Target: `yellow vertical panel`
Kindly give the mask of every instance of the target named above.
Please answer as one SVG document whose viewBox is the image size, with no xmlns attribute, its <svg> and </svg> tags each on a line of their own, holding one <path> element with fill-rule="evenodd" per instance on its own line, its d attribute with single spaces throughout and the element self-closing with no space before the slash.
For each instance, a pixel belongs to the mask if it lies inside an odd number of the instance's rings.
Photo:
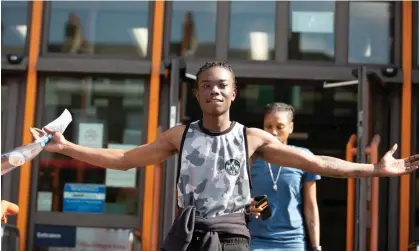
<svg viewBox="0 0 419 251">
<path fill-rule="evenodd" d="M 37 72 L 36 67 L 39 55 L 41 40 L 41 36 L 43 9 L 44 1 L 34 1 L 32 4 L 32 12 L 31 19 L 28 25 L 30 25 L 29 52 L 27 77 L 25 101 L 25 108 L 24 115 L 22 144 L 26 144 L 32 142 L 32 136 L 28 129 L 34 126 L 35 113 L 36 109 L 37 80 Z M 27 163 L 21 167 L 19 181 L 19 192 L 18 205 L 20 209 L 17 219 L 17 226 L 20 232 L 20 250 L 23 251 L 28 250 L 26 246 L 28 223 L 31 173 L 31 163 Z"/>
<path fill-rule="evenodd" d="M 153 142 L 157 138 L 158 130 L 159 101 L 160 83 L 160 72 L 162 56 L 163 33 L 164 17 L 164 1 L 154 1 L 154 12 L 153 25 L 151 65 L 150 88 L 149 100 L 148 123 L 147 143 Z M 142 250 L 152 251 L 152 245 L 153 237 L 152 239 L 153 230 L 152 226 L 153 222 L 153 215 L 158 213 L 154 207 L 154 199 L 155 177 L 155 169 L 153 164 L 149 166 L 145 167 L 145 178 L 143 211 L 142 224 Z"/>
<path fill-rule="evenodd" d="M 411 100 L 412 96 L 412 23 L 412 0 L 406 0 L 402 2 L 402 64 L 403 74 L 402 97 L 402 108 L 401 115 L 402 113 L 401 129 L 402 127 L 401 136 L 401 157 L 406 157 L 411 155 L 411 108 L 412 104 Z M 400 178 L 400 205 L 399 246 L 399 251 L 408 251 L 410 219 L 410 186 L 411 176 L 410 175 L 405 175 Z"/>
</svg>

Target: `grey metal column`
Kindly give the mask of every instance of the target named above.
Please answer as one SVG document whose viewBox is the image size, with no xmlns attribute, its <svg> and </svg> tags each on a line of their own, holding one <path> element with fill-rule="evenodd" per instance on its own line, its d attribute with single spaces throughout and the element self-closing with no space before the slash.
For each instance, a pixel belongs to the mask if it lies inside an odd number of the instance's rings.
<svg viewBox="0 0 419 251">
<path fill-rule="evenodd" d="M 365 149 L 368 144 L 369 136 L 368 127 L 370 123 L 369 118 L 369 106 L 370 88 L 367 76 L 367 71 L 366 67 L 361 67 L 358 71 L 358 119 L 357 132 L 358 136 L 357 153 L 357 163 L 366 163 Z M 356 178 L 356 221 L 354 246 L 356 251 L 366 251 L 366 229 L 368 217 L 367 212 L 367 193 L 368 189 L 367 178 Z"/>
<path fill-rule="evenodd" d="M 393 177 L 389 178 L 388 199 L 388 214 L 387 218 L 388 220 L 387 247 L 387 251 L 398 250 L 399 232 L 399 201 L 400 177 Z M 390 114 L 391 114 L 393 119 L 390 119 L 390 132 L 389 147 L 396 143 L 400 142 L 401 112 L 401 92 L 398 88 L 397 91 L 393 91 L 390 96 L 391 108 Z M 396 151 L 394 155 L 395 158 L 400 158 L 400 151 Z"/>
<path fill-rule="evenodd" d="M 164 190 L 162 205 L 163 212 L 162 219 L 161 232 L 162 240 L 166 237 L 175 218 L 176 196 L 176 181 L 178 156 L 176 155 L 165 162 L 164 167 Z M 185 63 L 182 59 L 176 58 L 171 60 L 170 67 L 170 83 L 168 121 L 167 119 L 164 124 L 165 130 L 174 126 L 179 122 L 179 91 L 182 77 L 180 73 L 184 71 L 180 69 L 185 67 Z"/>
</svg>

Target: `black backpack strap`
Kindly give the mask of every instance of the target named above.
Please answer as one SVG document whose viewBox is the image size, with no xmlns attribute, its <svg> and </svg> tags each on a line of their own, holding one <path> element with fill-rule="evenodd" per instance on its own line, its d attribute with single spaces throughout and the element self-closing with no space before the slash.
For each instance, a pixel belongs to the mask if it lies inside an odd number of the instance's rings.
<svg viewBox="0 0 419 251">
<path fill-rule="evenodd" d="M 250 161 L 249 157 L 248 148 L 247 128 L 247 127 L 244 126 L 243 129 L 243 133 L 245 145 L 246 163 L 246 168 L 248 173 L 249 183 L 250 189 L 252 189 L 251 171 Z"/>
<path fill-rule="evenodd" d="M 182 153 L 185 140 L 186 136 L 187 133 L 190 126 L 190 123 L 185 126 L 185 129 L 182 136 L 179 152 L 178 157 L 177 170 L 176 185 L 177 185 L 179 181 L 181 168 L 182 158 Z"/>
</svg>

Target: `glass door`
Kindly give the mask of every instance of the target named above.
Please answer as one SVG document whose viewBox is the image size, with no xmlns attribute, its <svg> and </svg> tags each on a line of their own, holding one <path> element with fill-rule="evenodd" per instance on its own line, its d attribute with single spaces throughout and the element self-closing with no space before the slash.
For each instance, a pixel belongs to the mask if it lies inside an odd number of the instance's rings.
<svg viewBox="0 0 419 251">
<path fill-rule="evenodd" d="M 77 250 L 96 250 L 95 247 L 104 247 L 111 250 L 128 250 L 130 241 L 133 237 L 132 230 L 138 234 L 141 230 L 144 171 L 141 167 L 123 171 L 102 168 L 82 162 L 60 154 L 43 152 L 33 162 L 31 196 L 31 220 L 29 225 L 28 250 L 66 250 L 71 247 Z M 73 120 L 64 133 L 67 140 L 82 145 L 95 148 L 131 149 L 143 143 L 146 135 L 145 118 L 147 103 L 144 99 L 147 95 L 147 78 L 114 78 L 96 76 L 82 77 L 51 76 L 41 79 L 38 95 L 36 127 L 44 126 L 56 118 L 67 108 L 72 115 Z M 56 239 L 49 236 L 61 236 Z"/>
<path fill-rule="evenodd" d="M 357 162 L 364 163 L 376 163 L 388 150 L 395 143 L 400 142 L 400 84 L 385 83 L 372 71 L 365 67 L 361 67 L 357 72 L 358 82 L 358 101 L 357 132 L 358 136 L 357 143 Z M 355 232 L 354 239 L 347 239 L 347 241 L 354 243 L 354 250 L 360 251 L 367 250 L 375 251 L 380 250 L 393 250 L 391 247 L 395 242 L 394 236 L 398 235 L 392 230 L 397 228 L 398 211 L 387 205 L 398 205 L 398 182 L 397 178 L 384 179 L 374 178 L 356 178 L 355 195 L 355 216 L 353 220 Z M 393 155 L 399 157 L 400 150 Z"/>
<path fill-rule="evenodd" d="M 22 127 L 24 104 L 24 78 L 9 76 L 2 76 L 1 89 L 1 152 L 4 153 L 13 149 L 21 144 Z M 1 183 L 2 199 L 17 203 L 18 197 L 18 186 L 17 186 L 19 178 L 19 169 L 17 169 L 1 177 Z M 16 223 L 16 216 L 11 216 L 8 220 L 9 223 L 14 224 Z"/>
</svg>

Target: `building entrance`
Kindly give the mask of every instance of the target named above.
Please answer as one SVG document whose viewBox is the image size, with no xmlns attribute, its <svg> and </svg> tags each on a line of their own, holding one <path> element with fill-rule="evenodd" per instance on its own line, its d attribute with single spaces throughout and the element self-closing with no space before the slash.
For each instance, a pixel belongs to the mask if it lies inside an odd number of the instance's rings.
<svg viewBox="0 0 419 251">
<path fill-rule="evenodd" d="M 262 128 L 264 108 L 266 104 L 274 102 L 285 102 L 295 107 L 294 130 L 287 143 L 310 149 L 314 154 L 331 156 L 352 161 L 373 163 L 379 160 L 394 143 L 400 142 L 400 83 L 383 82 L 378 69 L 368 69 L 364 67 L 354 71 L 351 77 L 341 78 L 343 82 L 330 85 L 323 80 L 305 77 L 304 79 L 254 78 L 237 76 L 238 95 L 231 108 L 231 118 L 249 127 Z M 397 178 L 381 179 L 378 183 L 376 179 L 340 179 L 323 177 L 317 184 L 317 198 L 319 206 L 321 226 L 321 245 L 328 250 L 394 250 L 397 245 L 397 235 L 391 229 L 398 229 L 398 182 Z M 186 123 L 200 119 L 202 115 L 193 90 L 195 76 L 185 73 L 185 63 L 180 60 L 172 60 L 172 69 L 165 78 L 169 87 L 166 91 L 169 98 L 169 104 L 164 105 L 169 119 L 166 127 L 171 127 L 178 123 Z M 165 186 L 163 197 L 163 208 L 175 207 L 175 168 L 166 168 L 164 180 Z M 168 215 L 166 211 L 162 225 L 162 237 L 166 235 L 175 214 Z M 167 166 L 177 166 L 177 161 L 173 159 L 168 161 Z M 394 155 L 399 158 L 399 151 Z M 335 77 L 332 82 L 340 80 Z"/>
<path fill-rule="evenodd" d="M 250 127 L 255 127 L 263 129 L 263 120 L 264 106 L 269 103 L 276 102 L 285 102 L 295 107 L 294 131 L 289 140 L 289 144 L 309 148 L 315 155 L 327 155 L 345 159 L 345 147 L 349 137 L 356 132 L 357 116 L 357 87 L 352 86 L 327 89 L 323 88 L 323 82 L 318 81 L 277 79 L 262 79 L 240 78 L 238 82 L 238 97 L 232 106 L 231 115 L 232 119 Z M 317 193 L 321 224 L 321 243 L 325 250 L 344 250 L 345 246 L 347 184 L 347 180 L 323 177 L 317 184 Z M 201 118 L 201 111 L 191 88 L 188 88 L 185 114 L 189 121 L 193 121 Z"/>
</svg>

